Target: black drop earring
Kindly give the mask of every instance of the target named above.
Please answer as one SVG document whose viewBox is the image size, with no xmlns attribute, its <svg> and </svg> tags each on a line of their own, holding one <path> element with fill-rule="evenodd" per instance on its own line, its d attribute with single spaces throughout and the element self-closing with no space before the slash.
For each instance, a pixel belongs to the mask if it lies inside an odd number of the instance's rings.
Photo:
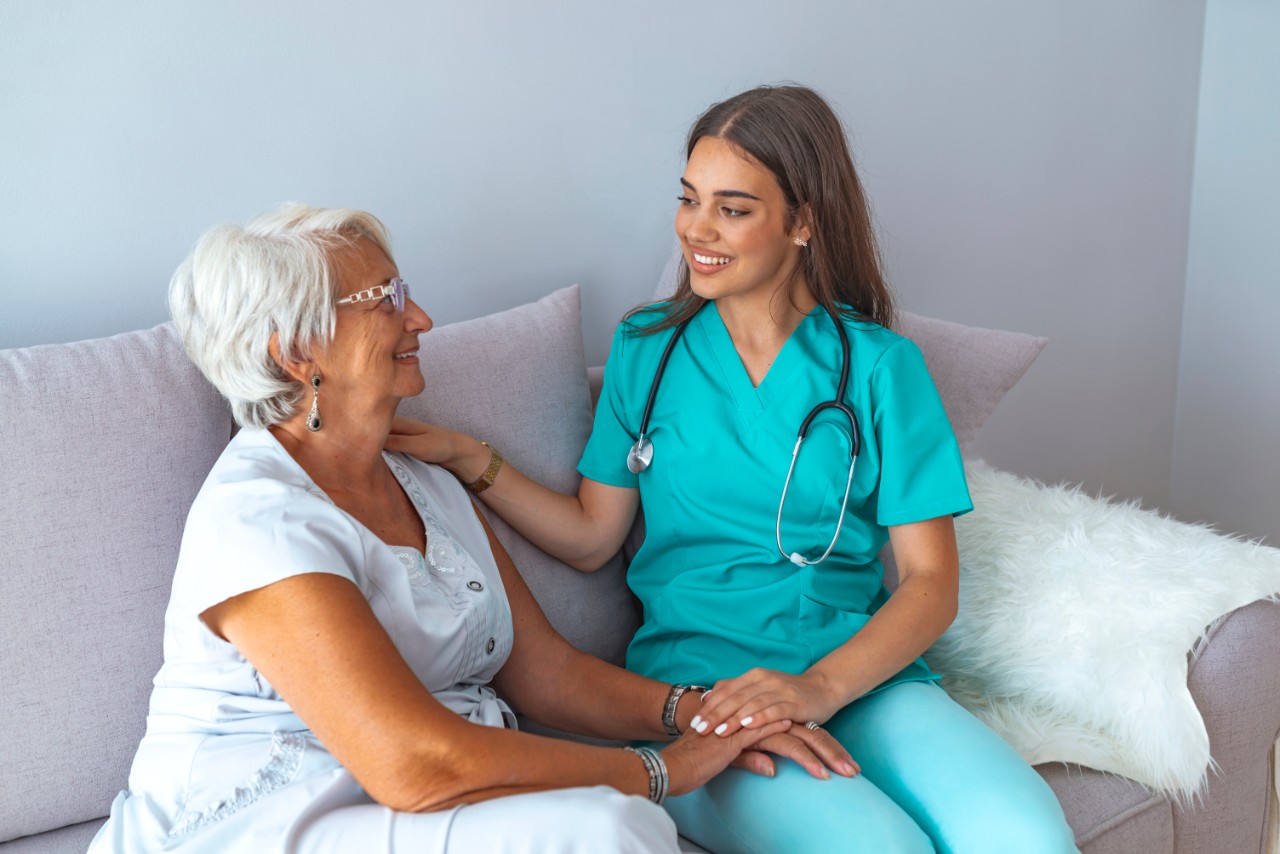
<svg viewBox="0 0 1280 854">
<path fill-rule="evenodd" d="M 313 398 L 306 424 L 307 429 L 311 432 L 318 432 L 322 427 L 322 421 L 319 413 L 318 402 L 319 389 L 321 382 L 321 378 L 317 373 L 311 377 L 311 385 L 313 389 Z"/>
</svg>

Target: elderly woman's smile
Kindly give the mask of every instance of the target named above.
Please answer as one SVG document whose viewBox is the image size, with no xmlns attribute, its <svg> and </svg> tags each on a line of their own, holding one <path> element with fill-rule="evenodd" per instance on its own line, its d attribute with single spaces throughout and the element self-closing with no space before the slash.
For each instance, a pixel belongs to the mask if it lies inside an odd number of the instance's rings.
<svg viewBox="0 0 1280 854">
<path fill-rule="evenodd" d="M 380 403 L 387 398 L 395 400 L 416 395 L 423 390 L 423 379 L 418 367 L 419 335 L 432 328 L 432 320 L 408 294 L 408 286 L 400 279 L 397 267 L 373 241 L 361 238 L 336 258 L 339 286 L 335 328 L 332 340 L 315 355 L 325 388 L 336 397 L 375 395 Z M 398 295 L 403 297 L 402 309 L 397 310 Z"/>
</svg>

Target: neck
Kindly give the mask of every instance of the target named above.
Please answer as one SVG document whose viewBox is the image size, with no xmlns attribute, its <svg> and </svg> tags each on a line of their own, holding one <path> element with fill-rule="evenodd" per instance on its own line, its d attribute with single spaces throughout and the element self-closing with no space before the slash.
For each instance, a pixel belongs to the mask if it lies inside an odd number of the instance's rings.
<svg viewBox="0 0 1280 854">
<path fill-rule="evenodd" d="M 372 414 L 365 418 L 344 417 L 340 412 L 324 413 L 323 428 L 315 433 L 306 428 L 306 407 L 289 419 L 269 429 L 285 449 L 326 493 L 337 491 L 370 493 L 382 488 L 387 473 L 380 454 L 390 431 L 391 417 L 378 417 Z"/>
<path fill-rule="evenodd" d="M 805 317 L 818 303 L 805 282 L 798 282 L 793 287 L 779 286 L 770 292 L 719 298 L 715 302 L 722 321 L 739 350 L 745 348 L 755 351 L 777 351 Z"/>
</svg>

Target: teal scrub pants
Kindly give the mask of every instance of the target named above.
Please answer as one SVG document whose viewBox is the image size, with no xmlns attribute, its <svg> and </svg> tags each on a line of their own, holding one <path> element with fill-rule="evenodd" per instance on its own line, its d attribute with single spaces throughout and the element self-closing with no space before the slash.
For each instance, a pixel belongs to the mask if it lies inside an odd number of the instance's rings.
<svg viewBox="0 0 1280 854">
<path fill-rule="evenodd" d="M 824 725 L 845 747 L 863 770 L 852 779 L 833 774 L 829 780 L 816 779 L 791 760 L 777 759 L 777 775 L 771 779 L 732 767 L 697 791 L 665 802 L 682 835 L 717 854 L 800 854 L 848 852 L 871 854 L 1004 854 L 1065 854 L 1076 851 L 1074 836 L 1051 789 L 1006 742 L 951 699 L 934 683 L 902 682 L 852 703 Z"/>
</svg>

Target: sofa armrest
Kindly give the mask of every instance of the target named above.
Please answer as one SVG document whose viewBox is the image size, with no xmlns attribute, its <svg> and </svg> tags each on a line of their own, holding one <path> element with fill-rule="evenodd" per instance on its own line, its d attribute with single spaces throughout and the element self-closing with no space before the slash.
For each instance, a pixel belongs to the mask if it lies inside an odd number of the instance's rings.
<svg viewBox="0 0 1280 854">
<path fill-rule="evenodd" d="M 1270 752 L 1280 732 L 1280 603 L 1262 599 L 1231 612 L 1213 624 L 1191 652 L 1188 679 L 1189 688 L 1205 722 L 1216 767 L 1210 774 L 1202 800 L 1174 807 L 1175 851 L 1180 853 L 1260 851 L 1270 800 L 1271 773 Z"/>
</svg>

